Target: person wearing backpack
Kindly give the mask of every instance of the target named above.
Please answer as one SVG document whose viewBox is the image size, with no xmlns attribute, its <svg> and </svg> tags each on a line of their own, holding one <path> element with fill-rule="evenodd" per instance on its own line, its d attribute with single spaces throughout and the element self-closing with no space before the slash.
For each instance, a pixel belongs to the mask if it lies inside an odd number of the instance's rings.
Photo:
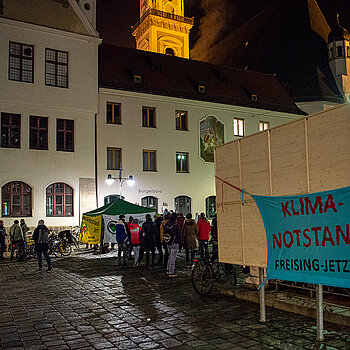
<svg viewBox="0 0 350 350">
<path fill-rule="evenodd" d="M 170 218 L 170 217 L 169 213 L 168 213 L 164 215 L 164 218 L 160 226 L 160 240 L 165 252 L 164 254 L 164 258 L 163 263 L 164 268 L 167 268 L 168 261 L 169 255 L 166 242 L 164 242 L 164 236 L 166 228 L 166 225 Z"/>
<path fill-rule="evenodd" d="M 125 223 L 125 215 L 121 214 L 120 216 L 119 214 L 119 219 L 115 226 L 116 234 L 116 238 L 118 245 L 118 266 L 121 266 L 121 259 L 123 259 L 123 266 L 127 266 L 127 247 L 129 235 L 128 232 L 128 228 L 126 224 Z"/>
<path fill-rule="evenodd" d="M 177 213 L 173 213 L 170 218 L 166 225 L 166 228 L 164 238 L 169 234 L 170 238 L 167 243 L 167 248 L 169 252 L 169 257 L 168 261 L 167 270 L 168 277 L 178 277 L 175 273 L 175 264 L 179 248 L 179 244 L 181 243 L 182 236 L 182 232 L 179 225 L 176 221 L 177 217 Z"/>
<path fill-rule="evenodd" d="M 17 246 L 19 250 L 22 250 L 24 256 L 23 238 L 23 234 L 20 225 L 19 227 L 19 222 L 18 220 L 14 220 L 14 224 L 10 227 L 10 235 L 11 247 L 11 251 L 10 260 L 13 260 L 14 251 Z"/>
<path fill-rule="evenodd" d="M 38 220 L 38 225 L 35 229 L 33 233 L 33 241 L 34 239 L 37 254 L 37 258 L 38 262 L 39 270 L 42 270 L 42 256 L 43 254 L 47 263 L 47 271 L 53 270 L 52 269 L 52 267 L 50 258 L 48 252 L 48 246 L 49 240 L 48 235 L 49 237 L 49 232 L 48 228 L 44 225 L 44 220 Z"/>
</svg>

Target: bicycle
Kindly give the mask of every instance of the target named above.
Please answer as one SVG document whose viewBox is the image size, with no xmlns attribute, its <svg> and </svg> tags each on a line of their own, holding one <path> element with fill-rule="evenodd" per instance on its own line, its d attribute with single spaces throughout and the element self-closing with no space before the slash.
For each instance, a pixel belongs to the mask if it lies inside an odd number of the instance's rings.
<svg viewBox="0 0 350 350">
<path fill-rule="evenodd" d="M 235 269 L 234 265 L 230 264 L 222 263 L 217 260 L 213 262 L 207 258 L 200 260 L 195 260 L 192 269 L 191 279 L 193 288 L 199 295 L 204 296 L 208 295 L 211 291 L 215 282 L 221 282 L 224 276 L 226 280 L 230 285 L 237 285 L 237 278 Z"/>
<path fill-rule="evenodd" d="M 12 250 L 13 252 L 13 257 L 18 261 L 24 261 L 26 256 L 26 254 L 23 241 L 19 241 L 17 242 L 12 242 L 11 245 L 11 260 L 12 258 Z"/>
<path fill-rule="evenodd" d="M 68 241 L 64 239 L 60 239 L 56 234 L 52 233 L 49 238 L 49 246 L 48 253 L 49 255 L 54 254 L 56 257 L 59 253 L 62 256 L 68 256 L 72 253 L 72 248 Z"/>
</svg>

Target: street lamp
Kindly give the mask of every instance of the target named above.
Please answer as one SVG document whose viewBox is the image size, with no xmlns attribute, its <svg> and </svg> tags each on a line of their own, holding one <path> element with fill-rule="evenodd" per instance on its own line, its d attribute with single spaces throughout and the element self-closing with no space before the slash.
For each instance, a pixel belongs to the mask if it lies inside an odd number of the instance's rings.
<svg viewBox="0 0 350 350">
<path fill-rule="evenodd" d="M 118 181 L 120 186 L 119 197 L 121 199 L 122 187 L 123 184 L 126 180 L 129 186 L 133 186 L 135 184 L 135 180 L 133 176 L 131 175 L 130 175 L 127 177 L 122 177 L 122 167 L 120 166 L 119 172 L 119 176 L 117 177 L 112 177 L 111 173 L 107 175 L 107 179 L 104 181 L 109 185 L 111 185 L 115 182 L 113 181 Z"/>
</svg>

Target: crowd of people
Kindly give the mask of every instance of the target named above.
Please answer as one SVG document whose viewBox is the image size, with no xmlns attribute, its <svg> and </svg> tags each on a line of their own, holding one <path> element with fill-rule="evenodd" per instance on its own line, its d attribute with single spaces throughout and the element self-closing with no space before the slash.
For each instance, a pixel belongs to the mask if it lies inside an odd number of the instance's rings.
<svg viewBox="0 0 350 350">
<path fill-rule="evenodd" d="M 10 260 L 13 260 L 15 250 L 18 249 L 21 255 L 25 258 L 26 252 L 28 235 L 30 230 L 26 224 L 24 218 L 19 221 L 16 219 L 10 228 L 9 233 L 9 245 L 8 249 L 10 252 Z M 32 236 L 30 237 L 34 242 L 35 246 L 35 250 L 38 262 L 39 270 L 42 270 L 42 254 L 45 258 L 47 263 L 47 271 L 50 271 L 52 268 L 51 261 L 48 252 L 49 234 L 49 230 L 45 225 L 43 220 L 39 220 L 38 225 L 35 229 Z M 4 224 L 3 220 L 0 220 L 0 260 L 3 260 L 5 251 L 7 251 L 6 242 L 7 233 Z"/>
<path fill-rule="evenodd" d="M 134 268 L 142 264 L 152 267 L 156 265 L 164 268 L 168 277 L 176 277 L 175 270 L 175 264 L 179 252 L 184 248 L 187 266 L 191 267 L 197 250 L 202 258 L 209 256 L 209 237 L 211 232 L 213 247 L 212 261 L 217 258 L 217 231 L 216 218 L 214 218 L 211 225 L 205 214 L 201 213 L 197 221 L 193 218 L 191 213 L 185 215 L 166 211 L 162 214 L 153 216 L 147 214 L 141 226 L 138 219 L 130 216 L 128 222 L 125 221 L 125 215 L 120 215 L 115 227 L 116 239 L 118 250 L 118 265 L 127 266 L 127 259 L 134 259 Z M 48 272 L 52 269 L 51 261 L 48 252 L 49 231 L 43 220 L 39 220 L 31 238 L 35 244 L 35 249 L 38 261 L 39 270 L 42 270 L 42 254 L 46 260 Z M 30 230 L 23 219 L 15 220 L 9 231 L 9 242 L 10 260 L 13 259 L 15 249 L 26 251 L 27 239 Z M 0 260 L 4 259 L 6 248 L 5 240 L 7 233 L 2 220 L 0 220 Z M 156 250 L 158 258 L 156 263 Z"/>
<path fill-rule="evenodd" d="M 209 253 L 208 245 L 211 232 L 213 246 L 214 246 L 212 259 L 217 258 L 217 235 L 216 218 L 213 219 L 213 225 L 211 225 L 204 213 L 201 213 L 197 222 L 192 218 L 192 214 L 187 214 L 185 218 L 182 213 L 169 212 L 165 211 L 162 215 L 155 215 L 153 219 L 151 215 L 147 214 L 142 225 L 140 225 L 139 220 L 130 216 L 128 222 L 125 221 L 125 215 L 120 215 L 115 229 L 118 248 L 118 265 L 127 266 L 127 259 L 132 257 L 132 250 L 134 258 L 134 266 L 137 267 L 141 264 L 145 255 L 145 266 L 163 266 L 166 270 L 166 274 L 170 277 L 176 277 L 175 270 L 175 265 L 178 254 L 183 248 L 185 250 L 186 262 L 187 266 L 191 268 L 197 249 L 201 258 L 208 257 Z M 158 259 L 156 263 L 156 250 L 158 254 Z"/>
</svg>

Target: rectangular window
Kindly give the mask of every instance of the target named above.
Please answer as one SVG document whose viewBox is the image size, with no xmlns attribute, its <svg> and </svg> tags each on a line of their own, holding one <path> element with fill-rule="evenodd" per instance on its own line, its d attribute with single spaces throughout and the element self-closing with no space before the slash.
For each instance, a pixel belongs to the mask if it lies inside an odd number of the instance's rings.
<svg viewBox="0 0 350 350">
<path fill-rule="evenodd" d="M 73 120 L 61 119 L 57 119 L 57 138 L 56 142 L 57 146 L 57 151 L 63 151 L 74 152 L 74 122 Z"/>
<path fill-rule="evenodd" d="M 154 150 L 143 150 L 143 171 L 157 171 L 156 162 L 156 151 Z"/>
<path fill-rule="evenodd" d="M 188 129 L 188 112 L 186 111 L 175 111 L 176 126 L 176 130 L 182 130 L 187 131 Z"/>
<path fill-rule="evenodd" d="M 114 148 L 108 147 L 107 150 L 107 169 L 110 170 L 120 170 L 121 160 L 122 151 L 121 148 Z"/>
<path fill-rule="evenodd" d="M 29 136 L 30 142 L 30 149 L 47 150 L 48 148 L 48 117 L 30 116 L 30 132 Z"/>
<path fill-rule="evenodd" d="M 188 163 L 189 158 L 188 153 L 182 152 L 176 152 L 176 172 L 181 173 L 188 173 L 189 171 L 189 161 Z"/>
<path fill-rule="evenodd" d="M 21 121 L 21 117 L 19 114 L 1 113 L 1 147 L 8 148 L 20 148 Z"/>
<path fill-rule="evenodd" d="M 9 42 L 9 80 L 19 81 L 33 83 L 34 81 L 33 75 L 34 69 L 34 46 L 32 45 L 20 44 L 22 43 Z"/>
<path fill-rule="evenodd" d="M 260 121 L 259 124 L 259 131 L 261 131 L 268 130 L 269 128 L 269 122 Z"/>
<path fill-rule="evenodd" d="M 107 123 L 112 124 L 121 124 L 121 104 L 107 102 L 106 108 L 107 122 Z"/>
<path fill-rule="evenodd" d="M 49 86 L 53 86 L 65 88 L 68 88 L 68 52 L 61 51 L 52 49 L 45 49 L 45 84 Z"/>
<path fill-rule="evenodd" d="M 234 132 L 234 136 L 244 137 L 244 119 L 234 118 L 233 123 Z"/>
<path fill-rule="evenodd" d="M 145 127 L 155 128 L 156 126 L 156 109 L 152 107 L 142 107 L 142 126 Z"/>
</svg>

